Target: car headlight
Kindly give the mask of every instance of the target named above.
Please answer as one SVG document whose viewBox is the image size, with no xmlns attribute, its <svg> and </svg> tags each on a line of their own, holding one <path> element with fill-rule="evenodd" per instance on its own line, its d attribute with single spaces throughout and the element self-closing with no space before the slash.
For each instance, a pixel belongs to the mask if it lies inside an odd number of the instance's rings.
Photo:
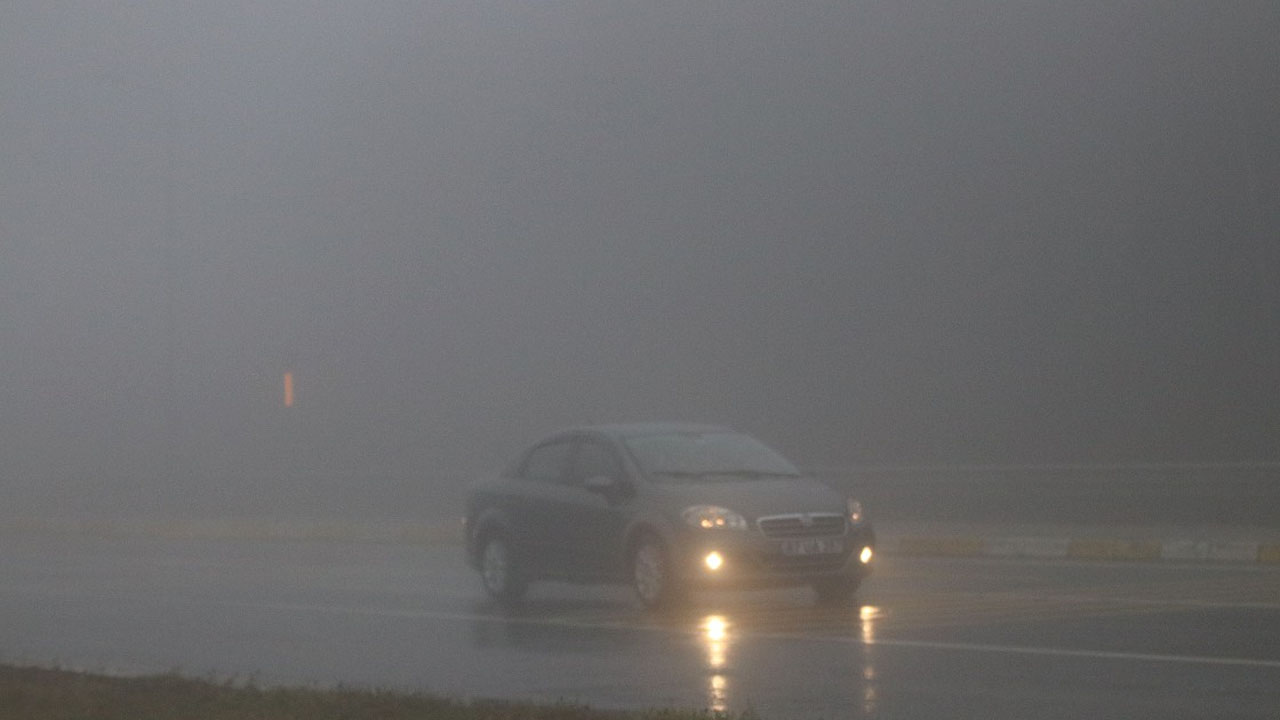
<svg viewBox="0 0 1280 720">
<path fill-rule="evenodd" d="M 849 520 L 852 524 L 858 524 L 864 521 L 865 517 L 864 511 L 861 503 L 857 499 L 851 498 L 847 498 L 847 509 Z"/>
<path fill-rule="evenodd" d="M 720 529 L 745 530 L 747 526 L 745 519 L 739 514 L 723 507 L 700 505 L 687 508 L 682 512 L 682 516 L 686 523 L 694 527 L 702 529 Z"/>
</svg>

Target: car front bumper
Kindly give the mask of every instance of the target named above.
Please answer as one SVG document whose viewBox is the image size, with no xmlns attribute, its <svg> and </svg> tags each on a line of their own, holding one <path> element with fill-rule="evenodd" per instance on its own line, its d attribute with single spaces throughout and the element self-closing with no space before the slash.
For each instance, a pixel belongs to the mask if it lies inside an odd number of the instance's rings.
<svg viewBox="0 0 1280 720">
<path fill-rule="evenodd" d="M 843 535 L 786 539 L 770 538 L 757 531 L 685 532 L 677 541 L 678 551 L 673 554 L 679 575 L 686 584 L 701 588 L 762 587 L 810 584 L 835 578 L 861 578 L 871 573 L 875 562 L 875 535 L 869 523 L 850 527 Z"/>
</svg>

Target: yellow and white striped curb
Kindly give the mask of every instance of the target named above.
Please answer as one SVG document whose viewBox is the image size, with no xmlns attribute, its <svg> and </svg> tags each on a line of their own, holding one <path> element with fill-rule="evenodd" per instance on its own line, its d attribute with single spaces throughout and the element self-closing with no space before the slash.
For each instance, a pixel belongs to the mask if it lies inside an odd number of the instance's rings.
<svg viewBox="0 0 1280 720">
<path fill-rule="evenodd" d="M 899 539 L 896 549 L 900 554 L 910 555 L 954 557 L 964 557 L 979 556 L 985 554 L 985 542 L 981 537 L 971 536 L 937 537 L 921 536 L 906 536 Z"/>
<path fill-rule="evenodd" d="M 1237 541 L 1172 540 L 1166 541 L 1095 538 L 1041 537 L 999 537 L 989 538 L 969 535 L 951 536 L 908 536 L 889 538 L 881 547 L 882 552 L 907 556 L 955 557 L 994 557 L 1146 562 L 1157 561 L 1185 561 L 1280 564 L 1280 544 Z"/>
<path fill-rule="evenodd" d="M 256 518 L 225 518 L 220 519 L 167 520 L 163 521 L 20 519 L 0 522 L 0 533 L 46 533 L 106 538 L 149 537 L 172 539 L 272 541 L 315 541 L 442 545 L 462 543 L 461 523 L 353 522 L 317 520 L 287 520 Z"/>
<path fill-rule="evenodd" d="M 156 521 L 100 520 L 57 520 L 26 518 L 0 521 L 0 533 L 46 533 L 82 535 L 106 538 L 141 537 L 204 540 L 301 541 L 360 542 L 438 546 L 462 544 L 461 522 L 378 522 L 233 518 Z M 892 555 L 927 557 L 988 557 L 1147 562 L 1168 561 L 1280 564 L 1280 543 L 1237 541 L 1176 540 L 1162 541 L 1087 537 L 1027 536 L 989 536 L 968 534 L 964 535 L 903 535 L 882 537 L 880 551 Z"/>
</svg>

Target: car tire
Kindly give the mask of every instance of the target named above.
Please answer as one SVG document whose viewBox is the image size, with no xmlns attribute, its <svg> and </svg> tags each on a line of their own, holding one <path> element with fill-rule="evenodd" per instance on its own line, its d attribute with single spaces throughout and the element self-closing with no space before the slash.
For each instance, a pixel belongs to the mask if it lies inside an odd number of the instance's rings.
<svg viewBox="0 0 1280 720">
<path fill-rule="evenodd" d="M 650 533 L 640 537 L 634 545 L 630 554 L 629 570 L 632 586 L 637 598 L 644 607 L 652 610 L 669 608 L 677 604 L 683 598 L 684 592 L 672 565 L 670 553 L 660 539 Z"/>
<path fill-rule="evenodd" d="M 813 588 L 820 603 L 830 605 L 842 605 L 850 602 L 860 587 L 861 579 L 854 577 L 841 577 L 821 580 L 813 583 Z"/>
<path fill-rule="evenodd" d="M 503 603 L 511 603 L 519 601 L 524 595 L 529 585 L 510 544 L 502 534 L 494 533 L 487 536 L 482 542 L 479 558 L 479 568 L 482 585 L 489 596 Z"/>
</svg>

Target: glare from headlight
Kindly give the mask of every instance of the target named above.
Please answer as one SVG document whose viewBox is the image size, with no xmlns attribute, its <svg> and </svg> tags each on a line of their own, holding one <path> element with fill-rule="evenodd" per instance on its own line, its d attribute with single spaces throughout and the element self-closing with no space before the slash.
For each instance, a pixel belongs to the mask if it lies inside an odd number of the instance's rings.
<svg viewBox="0 0 1280 720">
<path fill-rule="evenodd" d="M 722 567 L 724 560 L 722 555 L 717 551 L 712 551 L 705 556 L 704 561 L 707 568 L 712 571 L 717 571 Z"/>
<path fill-rule="evenodd" d="M 864 546 L 859 555 L 859 559 L 862 564 L 869 564 L 873 558 L 874 554 L 873 549 L 869 546 Z"/>
<path fill-rule="evenodd" d="M 690 525 L 694 527 L 709 530 L 723 529 L 746 530 L 746 520 L 739 514 L 723 507 L 700 505 L 687 508 L 682 512 L 683 519 Z"/>
</svg>

